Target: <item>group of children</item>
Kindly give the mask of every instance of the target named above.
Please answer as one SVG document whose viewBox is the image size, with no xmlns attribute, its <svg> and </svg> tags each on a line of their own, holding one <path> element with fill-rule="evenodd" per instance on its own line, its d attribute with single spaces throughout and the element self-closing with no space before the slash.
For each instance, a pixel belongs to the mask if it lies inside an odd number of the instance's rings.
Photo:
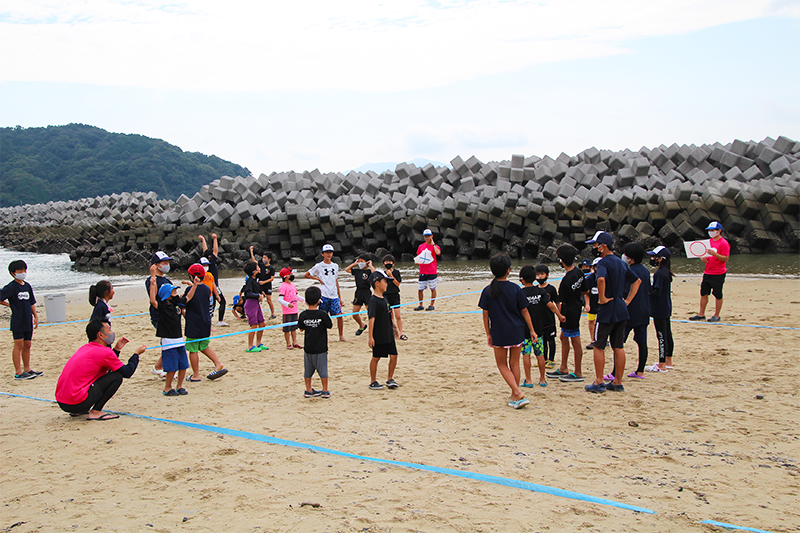
<svg viewBox="0 0 800 533">
<path fill-rule="evenodd" d="M 628 374 L 630 378 L 644 379 L 644 371 L 665 372 L 671 368 L 674 344 L 670 327 L 672 275 L 669 250 L 662 245 L 647 253 L 639 242 L 625 245 L 622 259 L 611 253 L 612 236 L 605 232 L 598 232 L 587 244 L 591 244 L 599 257 L 592 262 L 582 261 L 580 270 L 574 265 L 579 253 L 573 245 L 565 244 L 557 249 L 558 263 L 566 270 L 557 290 L 548 283 L 549 270 L 546 265 L 523 266 L 519 273 L 520 286 L 508 280 L 511 272 L 511 259 L 505 254 L 497 254 L 489 261 L 494 280 L 482 292 L 478 305 L 483 311 L 483 321 L 488 345 L 493 349 L 498 370 L 511 390 L 508 406 L 518 409 L 530 403 L 521 389 L 533 387 L 531 355 L 535 356 L 539 373 L 538 385 L 546 388 L 548 376 L 564 382 L 581 382 L 585 379 L 582 372 L 583 347 L 580 336 L 581 314 L 586 311 L 592 342 L 585 348 L 593 351 L 597 379 L 585 387 L 588 392 L 625 391 L 621 381 L 625 365 L 624 343 L 631 331 L 640 351 L 637 370 Z M 655 325 L 659 349 L 659 362 L 647 367 L 647 329 L 651 316 Z M 554 369 L 556 319 L 560 325 L 561 363 Z M 611 345 L 614 355 L 614 369 L 606 375 L 603 370 L 607 343 Z M 657 268 L 651 281 L 649 271 L 641 264 L 645 256 L 650 256 L 650 264 Z M 574 371 L 568 368 L 570 350 L 574 352 Z M 521 382 L 520 355 L 525 378 Z"/>
</svg>

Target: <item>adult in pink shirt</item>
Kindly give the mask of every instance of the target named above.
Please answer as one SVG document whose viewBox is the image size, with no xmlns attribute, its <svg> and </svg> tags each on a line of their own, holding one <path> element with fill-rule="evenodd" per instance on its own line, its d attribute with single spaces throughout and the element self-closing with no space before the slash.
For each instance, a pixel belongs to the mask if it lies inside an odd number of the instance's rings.
<svg viewBox="0 0 800 533">
<path fill-rule="evenodd" d="M 689 319 L 694 321 L 705 320 L 705 312 L 709 299 L 709 294 L 713 294 L 715 298 L 715 314 L 707 320 L 711 322 L 719 322 L 721 309 L 723 304 L 723 286 L 727 269 L 727 263 L 730 257 L 730 244 L 721 236 L 722 226 L 719 222 L 711 222 L 707 228 L 711 244 L 706 256 L 700 258 L 706 264 L 700 291 L 700 306 L 698 314 Z"/>
<path fill-rule="evenodd" d="M 67 362 L 57 382 L 55 397 L 62 410 L 73 416 L 88 415 L 87 420 L 107 420 L 119 418 L 118 415 L 102 412 L 103 407 L 117 391 L 124 378 L 130 378 L 138 367 L 139 355 L 145 351 L 146 345 L 139 347 L 125 365 L 119 360 L 119 352 L 129 341 L 124 337 L 117 342 L 112 350 L 111 346 L 116 338 L 109 323 L 93 319 L 85 328 L 89 343 L 81 347 Z"/>
<path fill-rule="evenodd" d="M 425 242 L 418 247 L 416 255 L 420 255 L 424 250 L 429 250 L 433 258 L 433 262 L 428 264 L 421 264 L 419 268 L 418 294 L 419 304 L 414 310 L 419 311 L 425 310 L 430 311 L 435 310 L 435 301 L 437 293 L 436 289 L 437 285 L 437 268 L 438 258 L 441 254 L 441 248 L 433 242 L 433 232 L 429 229 L 424 229 L 423 234 Z M 430 289 L 431 293 L 431 305 L 424 309 L 423 302 L 425 289 Z"/>
</svg>

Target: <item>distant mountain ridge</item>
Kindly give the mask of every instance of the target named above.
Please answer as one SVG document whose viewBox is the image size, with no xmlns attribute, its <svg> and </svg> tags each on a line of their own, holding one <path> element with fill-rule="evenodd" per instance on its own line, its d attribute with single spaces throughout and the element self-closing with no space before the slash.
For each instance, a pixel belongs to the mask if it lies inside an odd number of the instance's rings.
<svg viewBox="0 0 800 533">
<path fill-rule="evenodd" d="M 224 175 L 251 175 L 248 169 L 212 155 L 208 156 L 197 152 L 187 152 L 162 140 L 135 134 L 112 133 L 97 127 L 81 124 L 69 124 L 64 126 L 0 128 L 0 207 L 64 200 L 75 200 L 86 197 L 136 191 L 154 191 L 162 198 L 175 200 L 180 194 L 192 195 L 204 185 Z"/>
</svg>

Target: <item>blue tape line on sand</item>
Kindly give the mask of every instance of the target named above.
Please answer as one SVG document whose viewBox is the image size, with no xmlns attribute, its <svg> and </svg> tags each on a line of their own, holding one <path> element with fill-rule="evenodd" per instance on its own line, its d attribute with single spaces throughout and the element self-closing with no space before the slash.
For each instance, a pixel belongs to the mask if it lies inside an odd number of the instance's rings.
<svg viewBox="0 0 800 533">
<path fill-rule="evenodd" d="M 734 525 L 716 521 L 712 520 L 703 520 L 698 523 L 714 525 L 730 529 L 749 531 L 759 533 L 773 533 L 766 530 Z"/>
<path fill-rule="evenodd" d="M 537 492 L 565 498 L 594 503 L 649 514 L 657 514 L 652 510 L 623 503 L 570 491 L 513 479 L 421 464 L 368 457 L 303 443 L 254 433 L 206 425 L 147 416 L 117 411 L 107 411 L 119 414 L 147 420 L 157 421 L 204 431 L 278 445 L 303 449 L 369 462 L 384 464 L 412 469 L 437 473 Z M 1 395 L 55 403 L 54 400 L 49 400 L 10 393 L 0 392 Z"/>
</svg>

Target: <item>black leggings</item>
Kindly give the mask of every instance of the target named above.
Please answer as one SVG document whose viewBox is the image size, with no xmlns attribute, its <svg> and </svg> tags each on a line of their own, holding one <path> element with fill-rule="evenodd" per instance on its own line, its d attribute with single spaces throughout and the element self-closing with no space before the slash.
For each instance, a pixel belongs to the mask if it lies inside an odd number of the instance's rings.
<svg viewBox="0 0 800 533">
<path fill-rule="evenodd" d="M 551 326 L 544 326 L 542 337 L 543 341 L 543 354 L 545 360 L 554 361 L 556 349 L 556 332 L 555 323 Z"/>
<path fill-rule="evenodd" d="M 223 322 L 225 312 L 226 308 L 226 301 L 224 296 L 222 292 L 218 292 L 220 309 L 219 307 L 219 322 Z M 211 315 L 213 320 L 213 314 L 217 303 L 216 299 L 212 299 Z"/>
<path fill-rule="evenodd" d="M 634 340 L 638 346 L 638 360 L 637 373 L 644 373 L 648 356 L 647 335 L 647 329 L 649 324 L 644 324 L 639 326 L 626 326 L 625 333 L 625 340 L 627 340 L 629 334 L 632 330 L 634 334 Z"/>
<path fill-rule="evenodd" d="M 119 388 L 123 380 L 123 377 L 118 371 L 108 373 L 98 379 L 89 387 L 87 399 L 79 404 L 71 405 L 58 402 L 62 410 L 69 413 L 84 413 L 93 410 L 101 411 L 107 402 L 112 398 Z"/>
<path fill-rule="evenodd" d="M 657 337 L 659 350 L 659 363 L 665 363 L 667 357 L 671 358 L 673 356 L 674 344 L 671 328 L 671 323 L 669 318 L 661 319 L 653 319 Z"/>
</svg>

